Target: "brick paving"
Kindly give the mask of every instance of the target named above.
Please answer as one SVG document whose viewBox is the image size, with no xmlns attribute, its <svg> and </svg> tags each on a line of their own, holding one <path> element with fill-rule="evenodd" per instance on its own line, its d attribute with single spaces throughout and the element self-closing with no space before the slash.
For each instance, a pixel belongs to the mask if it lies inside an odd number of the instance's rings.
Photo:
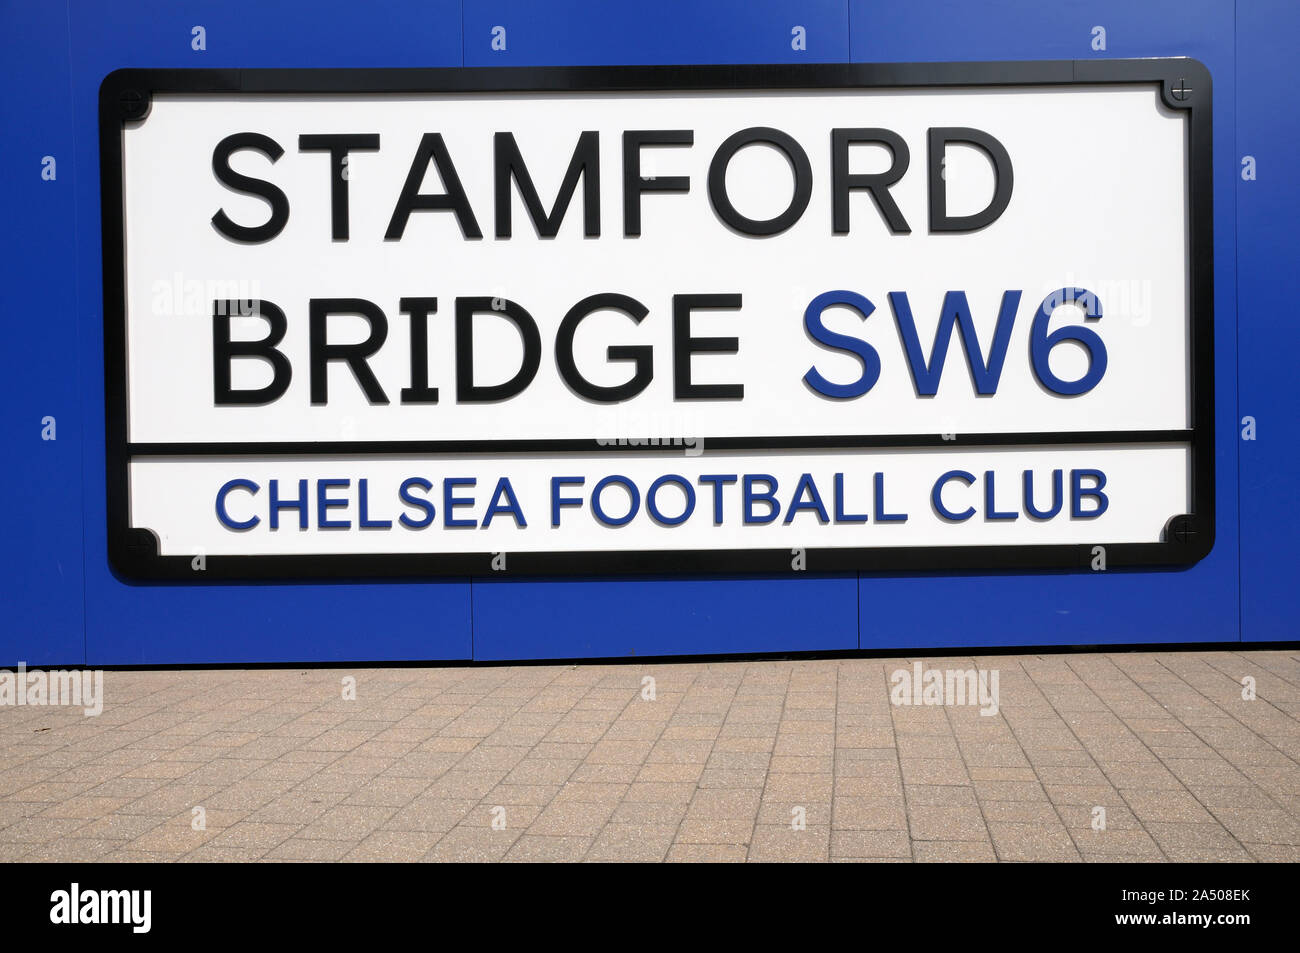
<svg viewBox="0 0 1300 953">
<path fill-rule="evenodd" d="M 106 672 L 102 715 L 55 707 L 0 707 L 0 860 L 217 861 L 1300 861 L 1300 652 L 1288 649 L 961 657 L 466 667 L 333 668 Z M 915 661 L 927 668 L 997 670 L 1000 710 L 988 716 L 972 705 L 892 705 L 889 676 Z M 1245 676 L 1255 679 L 1257 698 L 1242 699 Z M 347 677 L 356 678 L 356 700 L 343 698 Z M 1098 807 L 1105 809 L 1105 830 L 1093 829 Z"/>
</svg>

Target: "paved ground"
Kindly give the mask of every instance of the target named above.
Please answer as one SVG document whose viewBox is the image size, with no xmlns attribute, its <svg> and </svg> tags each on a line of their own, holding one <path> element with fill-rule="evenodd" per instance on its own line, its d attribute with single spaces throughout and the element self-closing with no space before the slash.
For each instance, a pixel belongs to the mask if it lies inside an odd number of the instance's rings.
<svg viewBox="0 0 1300 953">
<path fill-rule="evenodd" d="M 978 705 L 891 705 L 891 674 L 914 660 L 884 659 L 495 667 L 107 672 L 103 715 L 52 707 L 0 707 L 0 860 L 882 860 L 899 861 L 1300 860 L 1300 652 L 1276 651 L 1001 656 L 920 660 L 925 668 L 997 671 L 999 712 L 982 716 Z M 1242 699 L 1244 677 L 1255 678 L 1256 699 Z M 355 678 L 356 700 L 342 698 L 347 677 Z"/>
</svg>

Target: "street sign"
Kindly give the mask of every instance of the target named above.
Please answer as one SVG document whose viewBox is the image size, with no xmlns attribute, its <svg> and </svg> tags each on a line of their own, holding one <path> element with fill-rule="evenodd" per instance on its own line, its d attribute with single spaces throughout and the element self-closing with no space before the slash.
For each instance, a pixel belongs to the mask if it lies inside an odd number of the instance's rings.
<svg viewBox="0 0 1300 953">
<path fill-rule="evenodd" d="M 1097 568 L 1194 563 L 1213 542 L 1210 76 L 1195 60 L 1036 63 L 465 70 L 123 70 L 101 87 L 110 554 L 119 573 L 142 579 L 461 574 Z"/>
</svg>

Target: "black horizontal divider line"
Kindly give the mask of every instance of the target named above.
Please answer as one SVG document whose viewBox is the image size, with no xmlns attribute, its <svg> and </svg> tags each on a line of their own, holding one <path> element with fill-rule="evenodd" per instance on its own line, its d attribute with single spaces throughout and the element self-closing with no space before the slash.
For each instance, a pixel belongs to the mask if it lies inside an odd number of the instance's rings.
<svg viewBox="0 0 1300 953">
<path fill-rule="evenodd" d="M 703 445 L 702 457 L 712 450 L 929 449 L 972 449 L 1030 445 L 1044 448 L 1115 444 L 1175 444 L 1192 443 L 1193 430 L 1170 430 L 1051 432 L 952 435 L 949 439 L 940 434 L 743 437 L 629 437 L 624 440 L 660 440 L 660 444 L 600 443 L 593 439 L 475 440 L 422 441 L 416 440 L 362 441 L 170 442 L 132 443 L 126 446 L 128 456 L 210 456 L 378 454 L 539 453 L 553 452 L 602 454 L 606 453 L 651 452 L 674 453 Z"/>
</svg>

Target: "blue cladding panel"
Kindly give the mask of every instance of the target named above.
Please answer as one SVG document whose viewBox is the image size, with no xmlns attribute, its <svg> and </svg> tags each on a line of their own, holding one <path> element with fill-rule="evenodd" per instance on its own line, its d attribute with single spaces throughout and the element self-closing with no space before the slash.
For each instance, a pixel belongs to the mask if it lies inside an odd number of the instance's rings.
<svg viewBox="0 0 1300 953">
<path fill-rule="evenodd" d="M 1217 85 L 1222 83 L 1222 67 L 1231 73 L 1233 0 L 1104 0 L 1043 2 L 1039 0 L 1000 0 L 996 3 L 972 3 L 967 0 L 913 0 L 885 5 L 874 0 L 850 0 L 851 55 L 855 62 L 885 62 L 1056 59 L 1082 59 L 1098 57 L 1196 56 L 1212 67 Z M 1217 70 L 1197 49 L 1229 57 Z M 1105 49 L 1094 49 L 1096 27 L 1104 29 Z"/>
<path fill-rule="evenodd" d="M 856 578 L 816 578 L 596 581 L 551 580 L 476 581 L 474 587 L 475 657 L 479 659 L 615 657 L 659 655 L 856 649 Z"/>
<path fill-rule="evenodd" d="M 503 2 L 466 4 L 464 13 L 465 61 L 466 66 L 705 64 L 800 62 L 842 62 L 848 60 L 847 8 L 842 0 L 711 0 L 664 0 L 655 4 L 611 3 L 606 0 L 559 0 L 550 3 L 533 0 L 507 0 Z M 804 49 L 795 49 L 795 27 L 803 27 Z"/>
<path fill-rule="evenodd" d="M 4 149 L 0 149 L 0 174 L 4 183 L 4 233 L 0 245 L 4 266 L 5 361 L 0 380 L 0 435 L 4 464 L 0 471 L 0 496 L 7 508 L 0 546 L 0 665 L 84 663 L 84 628 L 81 487 L 82 415 L 76 370 L 79 329 L 76 290 L 67 277 L 77 240 L 74 200 L 74 147 L 68 76 L 67 13 L 61 3 L 10 4 L 0 14 L 0 36 L 7 38 L 2 65 Z M 42 419 L 53 416 L 55 440 L 42 440 Z M 46 155 L 54 160 L 52 180 L 42 178 Z"/>
<path fill-rule="evenodd" d="M 82 297 L 81 358 L 88 426 L 85 461 L 87 653 L 90 664 L 241 662 L 254 661 L 448 659 L 469 657 L 472 646 L 468 582 L 256 586 L 133 586 L 117 580 L 107 568 L 103 420 L 103 356 L 100 242 L 84 241 L 76 266 Z M 88 3 L 74 6 L 72 25 L 74 110 L 78 141 L 77 180 L 81 235 L 98 236 L 97 94 L 101 78 L 118 67 L 460 66 L 459 4 L 442 1 L 407 4 L 399 16 L 377 18 L 374 5 L 352 3 L 306 7 L 281 3 L 150 4 L 124 8 Z M 206 28 L 206 52 L 191 49 L 191 30 L 196 24 Z"/>
<path fill-rule="evenodd" d="M 1233 397 L 1236 387 L 1234 165 L 1234 85 L 1233 8 L 1231 0 L 1165 1 L 1137 4 L 1124 0 L 1063 5 L 1018 0 L 993 6 L 946 0 L 921 0 L 887 6 L 863 2 L 851 3 L 853 59 L 900 61 L 1169 56 L 1191 56 L 1208 65 L 1214 80 L 1215 245 L 1217 541 L 1211 554 L 1194 568 L 1179 572 L 1036 575 L 976 574 L 944 578 L 863 578 L 861 584 L 861 647 L 958 646 L 1235 640 L 1239 637 L 1238 598 L 1237 451 Z M 1093 51 L 1093 27 L 1104 27 L 1107 50 Z"/>
<path fill-rule="evenodd" d="M 1300 353 L 1300 326 L 1296 319 L 1296 223 L 1300 218 L 1300 188 L 1297 184 L 1296 156 L 1300 154 L 1300 112 L 1294 104 L 1294 48 L 1300 32 L 1300 6 L 1280 0 L 1240 4 L 1238 14 L 1239 95 L 1238 156 L 1234 167 L 1239 215 L 1238 250 L 1241 379 L 1239 413 L 1256 419 L 1256 440 L 1241 442 L 1242 630 L 1245 641 L 1296 639 L 1300 601 L 1295 542 L 1300 536 L 1300 514 L 1295 505 L 1297 471 L 1300 467 L 1300 417 L 1294 391 L 1296 354 Z M 1240 159 L 1248 154 L 1256 160 L 1256 180 L 1242 180 Z"/>
<path fill-rule="evenodd" d="M 405 0 L 399 3 L 327 2 L 303 3 L 290 0 L 133 0 L 128 4 L 106 4 L 89 0 L 70 0 L 75 91 L 79 98 L 95 91 L 104 75 L 116 68 L 429 67 L 461 65 L 460 4 L 455 0 Z M 193 50 L 193 29 L 202 26 L 206 50 Z M 76 104 L 78 123 L 86 121 L 80 99 Z"/>
</svg>

